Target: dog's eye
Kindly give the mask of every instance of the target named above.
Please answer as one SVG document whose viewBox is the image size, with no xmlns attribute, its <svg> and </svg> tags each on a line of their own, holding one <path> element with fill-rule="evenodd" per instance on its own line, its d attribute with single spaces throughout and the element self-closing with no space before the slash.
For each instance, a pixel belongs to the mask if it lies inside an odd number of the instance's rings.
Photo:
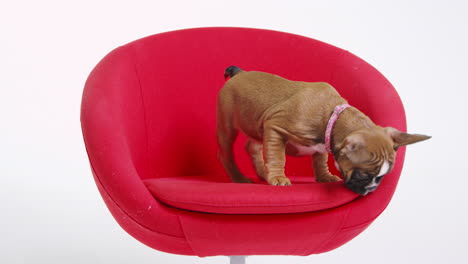
<svg viewBox="0 0 468 264">
<path fill-rule="evenodd" d="M 366 181 L 367 180 L 371 180 L 373 176 L 372 175 L 365 172 L 361 170 L 357 169 L 355 169 L 352 174 L 352 178 L 356 180 L 362 180 Z"/>
<path fill-rule="evenodd" d="M 378 185 L 380 183 L 383 178 L 383 174 L 382 176 L 377 176 L 375 179 L 375 181 Z"/>
<path fill-rule="evenodd" d="M 378 174 L 380 171 L 380 167 L 377 167 L 373 169 L 370 171 L 371 176 L 372 175 L 378 175 Z"/>
</svg>

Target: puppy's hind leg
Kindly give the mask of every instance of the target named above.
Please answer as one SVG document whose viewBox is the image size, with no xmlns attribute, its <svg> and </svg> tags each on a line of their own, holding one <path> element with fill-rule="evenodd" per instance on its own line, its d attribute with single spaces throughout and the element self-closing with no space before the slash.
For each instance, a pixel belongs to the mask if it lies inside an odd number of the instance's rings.
<svg viewBox="0 0 468 264">
<path fill-rule="evenodd" d="M 246 141 L 245 148 L 245 149 L 249 155 L 256 172 L 257 176 L 262 180 L 266 181 L 265 170 L 265 166 L 263 156 L 263 145 L 260 143 L 250 138 Z"/>
<path fill-rule="evenodd" d="M 264 134 L 263 139 L 265 151 L 265 169 L 267 182 L 271 185 L 291 185 L 291 181 L 285 176 L 284 170 L 286 158 L 285 156 L 286 146 L 286 141 L 283 135 L 276 129 L 274 125 L 264 124 Z"/>
<path fill-rule="evenodd" d="M 239 169 L 235 162 L 233 150 L 233 145 L 239 131 L 229 126 L 218 126 L 217 131 L 217 140 L 219 149 L 218 156 L 219 159 L 232 181 L 238 183 L 250 183 L 253 181 L 242 174 Z"/>
</svg>

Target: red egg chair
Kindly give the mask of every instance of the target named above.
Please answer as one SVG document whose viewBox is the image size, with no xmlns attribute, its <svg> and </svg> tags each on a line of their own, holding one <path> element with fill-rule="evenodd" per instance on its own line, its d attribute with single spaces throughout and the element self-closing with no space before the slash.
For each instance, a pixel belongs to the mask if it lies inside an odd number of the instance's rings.
<svg viewBox="0 0 468 264">
<path fill-rule="evenodd" d="M 218 92 L 225 82 L 223 75 L 225 67 L 235 65 L 247 70 L 256 70 L 276 74 L 292 80 L 329 82 L 353 105 L 369 116 L 375 123 L 406 131 L 404 108 L 397 93 L 387 79 L 372 66 L 349 52 L 310 38 L 276 31 L 241 28 L 197 28 L 163 33 L 144 38 L 119 47 L 103 58 L 91 73 L 85 85 L 81 108 L 81 125 L 87 152 L 96 184 L 109 210 L 123 229 L 138 240 L 152 248 L 169 253 L 199 256 L 231 255 L 309 255 L 330 251 L 346 243 L 362 232 L 379 216 L 389 203 L 394 192 L 403 166 L 405 147 L 399 149 L 393 171 L 386 176 L 377 190 L 366 196 L 359 196 L 344 187 L 343 182 L 327 183 L 315 183 L 310 158 L 288 158 L 285 172 L 293 181 L 293 186 L 270 186 L 256 179 L 251 163 L 243 148 L 245 138 L 238 138 L 236 145 L 237 163 L 242 171 L 257 182 L 252 184 L 231 183 L 217 159 L 216 128 L 216 100 Z"/>
</svg>

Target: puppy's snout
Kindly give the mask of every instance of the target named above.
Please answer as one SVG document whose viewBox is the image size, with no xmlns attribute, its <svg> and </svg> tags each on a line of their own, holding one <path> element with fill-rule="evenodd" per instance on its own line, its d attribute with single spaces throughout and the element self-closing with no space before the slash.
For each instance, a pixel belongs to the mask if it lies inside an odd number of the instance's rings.
<svg viewBox="0 0 468 264">
<path fill-rule="evenodd" d="M 374 177 L 366 173 L 359 170 L 354 170 L 351 177 L 350 177 L 349 181 L 345 182 L 346 187 L 359 194 L 364 196 L 376 190 L 380 183 L 383 177 L 384 176 L 380 176 Z"/>
<path fill-rule="evenodd" d="M 380 183 L 383 177 L 384 176 L 378 176 L 374 178 L 373 179 L 366 187 L 365 185 L 365 189 L 369 192 L 373 192 L 372 191 L 376 190 Z"/>
</svg>

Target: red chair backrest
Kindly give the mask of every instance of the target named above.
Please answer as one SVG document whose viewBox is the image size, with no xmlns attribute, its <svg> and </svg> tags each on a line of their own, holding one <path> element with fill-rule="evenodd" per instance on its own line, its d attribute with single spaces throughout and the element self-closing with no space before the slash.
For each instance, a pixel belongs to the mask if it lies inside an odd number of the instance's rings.
<svg viewBox="0 0 468 264">
<path fill-rule="evenodd" d="M 291 34 L 265 30 L 234 28 L 203 28 L 170 32 L 155 35 L 135 41 L 124 46 L 132 60 L 139 87 L 131 87 L 131 89 L 140 89 L 143 106 L 145 127 L 135 128 L 147 130 L 138 136 L 145 136 L 148 144 L 134 143 L 135 153 L 146 153 L 148 160 L 141 163 L 147 163 L 141 174 L 143 178 L 188 175 L 226 175 L 217 159 L 216 130 L 216 96 L 225 81 L 223 76 L 225 67 L 236 65 L 245 70 L 253 70 L 273 73 L 292 80 L 329 82 L 353 105 L 368 115 L 379 125 L 390 126 L 405 130 L 404 115 L 403 108 L 397 94 L 389 82 L 374 68 L 359 58 L 343 50 L 319 41 Z M 286 174 L 290 176 L 312 174 L 310 158 L 287 158 Z M 236 155 L 239 166 L 246 175 L 255 174 L 243 149 L 244 138 L 240 137 L 236 145 Z M 128 115 L 128 118 L 141 118 L 134 115 Z M 130 99 L 129 103 L 139 101 Z"/>
</svg>

